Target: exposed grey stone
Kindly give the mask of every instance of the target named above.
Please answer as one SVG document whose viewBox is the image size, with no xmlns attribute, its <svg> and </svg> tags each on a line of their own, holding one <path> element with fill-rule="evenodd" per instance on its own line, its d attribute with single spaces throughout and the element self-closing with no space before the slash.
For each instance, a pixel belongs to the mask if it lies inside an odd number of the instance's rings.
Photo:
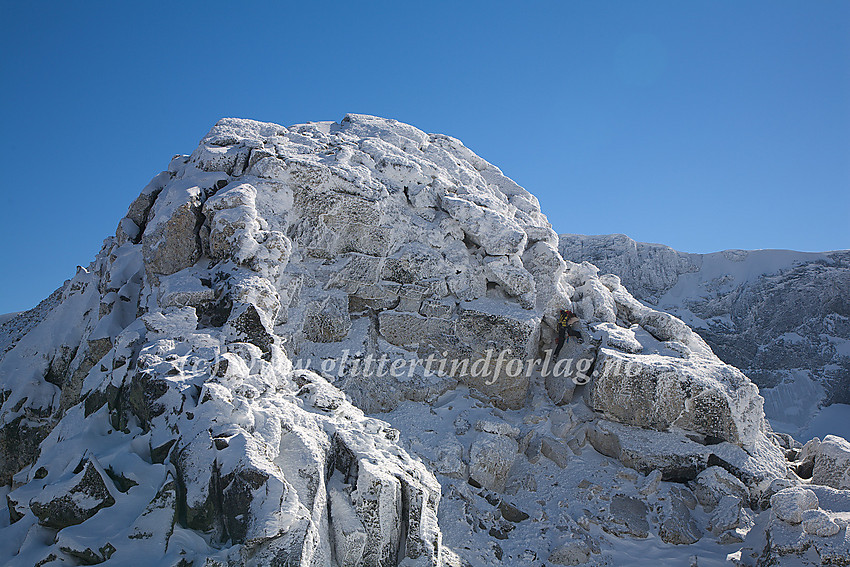
<svg viewBox="0 0 850 567">
<path fill-rule="evenodd" d="M 829 486 L 839 489 L 850 489 L 850 442 L 843 438 L 835 435 L 827 435 L 817 446 L 814 457 L 814 465 L 812 479 L 812 483 Z"/>
<path fill-rule="evenodd" d="M 612 497 L 610 505 L 610 510 L 612 525 L 603 526 L 603 528 L 619 535 L 627 534 L 640 538 L 646 538 L 649 534 L 649 523 L 647 516 L 649 511 L 645 503 L 634 497 L 621 494 L 617 494 Z"/>
<path fill-rule="evenodd" d="M 460 358 L 469 357 L 474 365 L 476 361 L 484 362 L 483 371 L 477 374 L 471 371 L 458 376 L 462 381 L 486 394 L 495 396 L 507 408 L 518 408 L 524 403 L 528 388 L 529 380 L 525 364 L 536 352 L 536 343 L 540 319 L 534 312 L 518 308 L 511 308 L 488 301 L 476 301 L 461 305 L 456 330 L 457 337 L 467 346 L 462 350 L 450 352 L 450 358 Z M 504 352 L 507 356 L 502 361 L 502 366 L 498 367 L 499 354 Z M 514 376 L 509 370 L 520 372 Z"/>
<path fill-rule="evenodd" d="M 382 311 L 378 317 L 378 324 L 381 336 L 390 343 L 398 346 L 409 347 L 419 344 L 428 343 L 430 338 L 439 335 L 451 334 L 453 327 L 452 322 L 443 318 L 424 317 L 416 313 L 389 311 Z"/>
<path fill-rule="evenodd" d="M 145 265 L 150 274 L 170 275 L 194 264 L 201 257 L 201 245 L 199 237 L 201 203 L 199 190 L 195 188 L 181 194 L 177 191 L 169 195 L 177 205 L 169 217 L 152 226 L 147 227 L 142 237 L 142 247 Z M 163 211 L 167 211 L 167 204 L 163 204 Z"/>
<path fill-rule="evenodd" d="M 564 444 L 554 438 L 548 437 L 543 437 L 541 443 L 541 453 L 556 464 L 561 468 L 565 468 L 567 466 L 569 459 L 569 452 Z"/>
<path fill-rule="evenodd" d="M 454 304 L 443 301 L 430 299 L 425 299 L 420 308 L 420 314 L 426 317 L 446 318 L 446 319 L 450 318 L 454 309 Z"/>
<path fill-rule="evenodd" d="M 761 403 L 757 388 L 735 369 L 725 365 L 656 357 L 650 358 L 601 348 L 593 372 L 589 394 L 586 399 L 591 408 L 605 413 L 607 417 L 629 424 L 661 430 L 675 426 L 705 434 L 735 443 L 752 444 L 760 433 L 750 414 L 750 408 L 758 408 Z"/>
<path fill-rule="evenodd" d="M 805 533 L 821 537 L 830 537 L 838 534 L 841 528 L 825 511 L 818 509 L 804 511 L 801 515 L 803 529 Z"/>
<path fill-rule="evenodd" d="M 40 443 L 47 437 L 54 425 L 54 421 L 47 416 L 41 417 L 31 413 L 22 415 L 0 426 L 0 486 L 9 485 L 14 474 L 28 465 L 33 463 L 37 457 Z"/>
<path fill-rule="evenodd" d="M 319 302 L 314 302 L 309 304 L 306 309 L 302 330 L 309 341 L 323 343 L 342 341 L 348 334 L 351 327 L 351 321 L 348 308 L 347 298 L 337 295 L 331 295 Z"/>
<path fill-rule="evenodd" d="M 509 437 L 484 432 L 478 434 L 470 449 L 470 460 L 469 471 L 470 477 L 476 481 L 485 488 L 499 492 L 504 490 L 508 474 L 516 458 L 518 447 L 517 442 Z"/>
<path fill-rule="evenodd" d="M 700 504 L 708 509 L 715 507 L 724 496 L 734 496 L 746 502 L 749 496 L 748 491 L 743 482 L 721 467 L 717 466 L 712 466 L 701 472 L 693 482 L 693 491 Z"/>
<path fill-rule="evenodd" d="M 581 540 L 575 540 L 566 543 L 560 546 L 551 553 L 548 560 L 552 563 L 558 565 L 566 565 L 573 566 L 587 563 L 591 555 L 591 550 L 587 544 Z"/>
<path fill-rule="evenodd" d="M 552 402 L 558 405 L 570 403 L 572 400 L 576 385 L 574 381 L 568 376 L 555 375 L 555 373 L 548 373 L 544 379 L 544 384 L 548 395 Z"/>
<path fill-rule="evenodd" d="M 95 460 L 90 459 L 85 461 L 81 471 L 64 483 L 52 486 L 50 490 L 34 498 L 30 503 L 30 508 L 42 525 L 56 529 L 60 529 L 82 523 L 94 515 L 100 510 L 115 504 L 115 499 L 109 486 L 111 482 Z"/>
<path fill-rule="evenodd" d="M 529 515 L 519 509 L 515 506 L 503 500 L 499 504 L 499 510 L 505 520 L 515 523 L 519 523 L 528 519 Z"/>
<path fill-rule="evenodd" d="M 456 479 L 466 479 L 468 474 L 467 467 L 463 460 L 463 447 L 458 441 L 450 441 L 449 443 L 444 444 L 437 448 L 437 458 L 433 465 L 435 472 Z"/>
<path fill-rule="evenodd" d="M 598 452 L 619 460 L 625 465 L 646 475 L 659 469 L 664 480 L 675 480 L 682 481 L 694 479 L 700 471 L 707 468 L 710 452 L 707 447 L 692 441 L 682 434 L 669 432 L 657 432 L 618 424 L 601 420 L 588 429 L 588 440 Z"/>
<path fill-rule="evenodd" d="M 661 504 L 659 514 L 659 535 L 663 541 L 677 545 L 690 545 L 700 540 L 703 534 L 692 516 L 685 500 L 680 496 L 671 491 L 667 493 L 665 500 Z"/>
<path fill-rule="evenodd" d="M 714 534 L 718 535 L 729 530 L 732 530 L 740 526 L 742 522 L 742 516 L 744 513 L 742 500 L 737 497 L 725 495 L 721 499 L 714 510 L 709 521 L 708 530 Z"/>
</svg>

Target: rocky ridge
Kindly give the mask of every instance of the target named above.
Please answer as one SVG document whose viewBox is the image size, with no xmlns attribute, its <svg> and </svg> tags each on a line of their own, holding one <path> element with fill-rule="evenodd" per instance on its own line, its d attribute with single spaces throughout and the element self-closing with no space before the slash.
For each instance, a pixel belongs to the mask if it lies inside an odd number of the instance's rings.
<svg viewBox="0 0 850 567">
<path fill-rule="evenodd" d="M 710 539 L 749 565 L 800 551 L 789 538 L 800 536 L 825 557 L 847 549 L 843 503 L 846 442 L 837 437 L 804 447 L 769 430 L 758 389 L 742 372 L 718 359 L 703 339 L 678 318 L 637 301 L 614 275 L 601 275 L 592 263 L 565 261 L 557 251 L 558 239 L 533 196 L 452 138 L 377 117 L 350 114 L 340 122 L 284 126 L 230 118 L 218 122 L 191 156 L 180 155 L 142 191 L 90 267 L 82 268 L 43 307 L 5 322 L 0 365 L 0 484 L 7 501 L 8 523 L 0 523 L 0 557 L 12 564 L 134 564 L 139 556 L 172 565 L 378 565 L 603 564 L 616 560 L 620 541 L 658 535 L 669 558 Z M 528 372 L 512 373 L 510 365 L 544 357 L 553 340 L 556 314 L 567 306 L 580 315 L 587 342 L 567 344 L 560 361 L 572 363 L 564 376 L 543 376 L 537 363 Z M 434 375 L 415 363 L 399 376 L 364 369 L 383 355 L 400 362 L 433 356 L 479 363 L 481 374 L 462 367 Z M 836 497 L 800 498 L 783 496 L 813 483 L 829 484 Z M 752 543 L 769 532 L 776 550 Z M 501 365 L 487 355 L 506 351 Z"/>
<path fill-rule="evenodd" d="M 704 338 L 718 356 L 746 373 L 762 390 L 768 415 L 792 429 L 799 428 L 819 406 L 837 403 L 850 404 L 850 291 L 850 251 L 807 253 L 782 250 L 731 250 L 710 254 L 690 254 L 677 251 L 667 246 L 637 242 L 624 235 L 591 235 L 563 234 L 560 239 L 559 250 L 565 259 L 590 261 L 606 273 L 616 274 L 637 299 L 680 317 Z"/>
</svg>

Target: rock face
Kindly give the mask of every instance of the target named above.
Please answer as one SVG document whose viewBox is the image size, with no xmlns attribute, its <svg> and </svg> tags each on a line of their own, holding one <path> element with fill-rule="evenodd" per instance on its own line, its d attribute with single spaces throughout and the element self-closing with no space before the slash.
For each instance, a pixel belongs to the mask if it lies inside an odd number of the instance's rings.
<svg viewBox="0 0 850 567">
<path fill-rule="evenodd" d="M 731 250 L 710 254 L 687 254 L 662 245 L 637 242 L 623 235 L 590 236 L 564 233 L 560 237 L 559 250 L 566 260 L 592 262 L 603 272 L 616 274 L 635 297 L 683 319 L 701 335 L 722 360 L 740 369 L 762 389 L 768 416 L 799 427 L 818 404 L 850 403 L 850 352 L 847 347 L 850 333 L 850 251 L 807 253 L 777 250 Z"/>
<path fill-rule="evenodd" d="M 670 546 L 687 546 L 707 536 L 728 544 L 748 537 L 756 507 L 801 484 L 786 464 L 786 452 L 825 483 L 842 488 L 842 440 L 828 439 L 797 454 L 798 445 L 769 431 L 757 388 L 738 370 L 723 363 L 681 319 L 638 302 L 614 275 L 602 275 L 591 263 L 566 261 L 557 253 L 557 239 L 534 197 L 454 139 L 374 116 L 348 115 L 340 122 L 285 127 L 246 120 L 222 119 L 190 156 L 180 155 L 142 191 L 96 258 L 39 307 L 0 324 L 0 488 L 10 523 L 0 522 L 0 564 L 133 564 L 142 556 L 166 565 L 397 566 L 445 566 L 499 562 L 512 565 L 577 564 L 605 554 L 600 563 L 623 564 L 611 551 L 620 538 L 651 538 Z M 814 538 L 845 527 L 818 491 L 820 506 L 803 511 L 796 529 Z M 553 361 L 556 315 L 568 307 L 580 316 L 584 343 L 570 341 Z"/>
<path fill-rule="evenodd" d="M 372 117 L 350 115 L 339 124 L 319 124 L 296 127 L 275 140 L 256 138 L 249 142 L 264 149 L 227 150 L 251 152 L 250 166 L 243 176 L 254 187 L 256 207 L 263 222 L 292 239 L 293 251 L 280 283 L 289 312 L 277 322 L 289 356 L 306 362 L 334 359 L 341 386 L 357 405 L 369 411 L 393 408 L 400 400 L 433 397 L 460 381 L 478 389 L 504 407 L 520 408 L 528 390 L 527 375 L 511 376 L 491 363 L 488 354 L 509 350 L 510 359 L 524 360 L 537 355 L 542 321 L 569 302 L 569 291 L 559 280 L 565 266 L 556 251 L 557 239 L 534 197 L 450 137 L 426 134 L 411 127 Z M 360 361 L 392 351 L 387 342 L 409 357 L 469 360 L 467 367 L 457 367 L 448 378 L 434 375 L 420 365 L 400 379 L 368 370 L 364 364 L 346 365 L 341 353 L 348 348 Z M 209 140 L 195 155 L 206 164 L 214 147 Z M 262 210 L 286 208 L 286 214 L 279 217 L 262 216 Z M 478 372 L 470 371 L 479 360 Z"/>
</svg>

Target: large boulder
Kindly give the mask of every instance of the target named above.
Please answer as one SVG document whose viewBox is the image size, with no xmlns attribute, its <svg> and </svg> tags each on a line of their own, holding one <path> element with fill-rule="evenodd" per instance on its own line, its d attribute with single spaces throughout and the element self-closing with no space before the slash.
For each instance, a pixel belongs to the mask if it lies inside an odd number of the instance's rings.
<svg viewBox="0 0 850 567">
<path fill-rule="evenodd" d="M 56 529 L 60 529 L 85 522 L 100 510 L 115 505 L 115 491 L 111 481 L 95 459 L 88 459 L 82 464 L 81 471 L 66 481 L 54 485 L 41 493 L 30 501 L 30 508 L 42 525 Z"/>
<path fill-rule="evenodd" d="M 599 453 L 617 459 L 626 466 L 644 474 L 657 470 L 661 471 L 664 480 L 686 481 L 695 479 L 700 472 L 708 467 L 710 448 L 698 443 L 679 433 L 654 431 L 622 425 L 614 422 L 600 420 L 587 430 L 587 439 Z"/>
<path fill-rule="evenodd" d="M 824 565 L 850 566 L 850 540 L 847 536 L 846 510 L 850 510 L 850 495 L 847 491 L 811 484 L 809 488 L 797 487 L 784 490 L 774 495 L 777 506 L 763 532 L 753 529 L 747 538 L 741 556 L 758 565 L 777 565 L 794 564 L 809 567 Z"/>
<path fill-rule="evenodd" d="M 508 474 L 516 459 L 518 451 L 518 443 L 513 439 L 504 435 L 483 432 L 478 434 L 470 449 L 470 463 L 469 470 L 470 478 L 485 488 L 499 492 L 504 490 Z"/>
<path fill-rule="evenodd" d="M 730 496 L 738 498 L 743 501 L 748 501 L 749 493 L 744 483 L 725 469 L 719 466 L 711 466 L 700 473 L 692 483 L 694 493 L 699 503 L 708 510 L 714 509 L 724 497 Z"/>
<path fill-rule="evenodd" d="M 828 513 L 823 510 L 817 509 L 811 509 L 803 512 L 801 516 L 801 522 L 804 532 L 808 534 L 820 537 L 830 537 L 840 533 L 841 527 Z"/>
<path fill-rule="evenodd" d="M 657 355 L 630 354 L 607 348 L 601 348 L 591 378 L 589 395 L 585 398 L 590 408 L 604 413 L 608 418 L 627 424 L 664 431 L 673 427 L 693 431 L 717 439 L 749 447 L 756 443 L 760 435 L 760 411 L 763 400 L 758 394 L 758 389 L 740 371 L 718 361 L 700 357 L 681 359 Z"/>
<path fill-rule="evenodd" d="M 728 481 L 729 485 L 723 488 L 713 487 L 719 493 L 735 490 L 743 484 L 753 498 L 761 495 L 775 479 L 784 476 L 786 469 L 781 454 L 770 445 L 760 444 L 754 452 L 754 456 L 736 445 L 727 442 L 711 444 L 696 441 L 684 433 L 671 431 L 663 432 L 640 428 L 600 419 L 587 429 L 587 439 L 599 453 L 616 459 L 626 466 L 646 475 L 656 470 L 661 472 L 663 479 L 681 482 L 694 481 L 698 491 L 709 506 L 713 501 L 714 496 L 699 489 L 700 485 L 715 484 L 709 479 L 716 474 L 710 471 L 698 480 L 699 475 L 711 467 L 721 467 L 740 482 Z"/>
<path fill-rule="evenodd" d="M 814 454 L 814 465 L 812 473 L 812 483 L 828 486 L 839 489 L 845 489 L 850 490 L 850 442 L 843 438 L 835 435 L 827 435 L 818 445 Z"/>
<path fill-rule="evenodd" d="M 819 504 L 817 495 L 810 489 L 799 487 L 790 487 L 780 491 L 771 497 L 771 509 L 776 517 L 781 520 L 790 524 L 798 524 L 802 522 L 804 511 L 817 509 Z"/>
</svg>

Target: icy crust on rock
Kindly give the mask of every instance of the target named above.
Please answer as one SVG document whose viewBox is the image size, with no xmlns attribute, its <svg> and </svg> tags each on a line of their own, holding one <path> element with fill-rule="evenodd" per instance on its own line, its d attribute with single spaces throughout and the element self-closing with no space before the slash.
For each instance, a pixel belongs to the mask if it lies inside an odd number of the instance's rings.
<svg viewBox="0 0 850 567">
<path fill-rule="evenodd" d="M 10 524 L 1 526 L 0 557 L 30 564 L 70 561 L 130 564 L 140 553 L 176 564 L 381 565 L 463 565 L 443 543 L 436 516 L 442 492 L 433 474 L 401 448 L 399 431 L 363 413 L 417 406 L 430 413 L 402 429 L 425 440 L 425 423 L 460 438 L 430 447 L 404 442 L 453 484 L 451 511 L 475 499 L 468 486 L 479 487 L 499 516 L 472 529 L 499 541 L 531 514 L 500 495 L 551 488 L 587 444 L 588 468 L 608 459 L 638 492 L 606 495 L 605 512 L 591 516 L 614 537 L 645 537 L 654 529 L 665 543 L 690 545 L 706 530 L 738 542 L 752 526 L 748 505 L 768 500 L 775 480 L 789 474 L 783 451 L 797 448 L 767 430 L 757 389 L 742 373 L 722 363 L 683 321 L 638 302 L 613 275 L 600 275 L 593 264 L 564 261 L 557 250 L 557 238 L 534 197 L 455 140 L 391 120 L 350 114 L 339 123 L 313 123 L 288 127 L 236 119 L 220 120 L 190 156 L 179 156 L 141 192 L 91 265 L 74 276 L 0 361 L 0 472 Z M 540 358 L 554 345 L 556 317 L 562 307 L 580 315 L 585 343 L 568 342 L 560 360 L 578 362 L 564 377 L 544 379 L 536 367 L 517 376 L 488 363 L 487 353 L 505 351 L 523 363 Z M 551 550 L 552 562 L 570 562 L 601 553 L 589 524 L 576 516 L 546 526 L 563 535 Z M 435 356 L 486 363 L 483 375 L 462 369 L 430 377 L 419 367 L 393 377 L 363 370 L 382 355 L 398 361 Z M 660 482 L 693 482 L 715 466 L 736 478 L 746 492 L 719 472 L 705 482 L 717 510 L 710 524 L 692 516 L 695 497 Z M 458 393 L 482 407 L 502 410 L 473 420 L 435 409 Z M 472 550 L 479 545 L 452 534 L 454 544 Z M 819 518 L 809 518 L 813 530 L 830 530 Z M 646 520 L 649 505 L 657 508 L 659 522 Z M 526 555 L 512 555 L 514 562 L 534 564 Z"/>
</svg>

